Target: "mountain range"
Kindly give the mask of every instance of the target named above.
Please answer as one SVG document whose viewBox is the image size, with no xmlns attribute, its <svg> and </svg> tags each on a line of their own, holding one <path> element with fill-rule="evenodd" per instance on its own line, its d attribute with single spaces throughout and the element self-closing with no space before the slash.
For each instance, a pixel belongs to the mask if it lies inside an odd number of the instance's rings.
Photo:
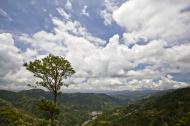
<svg viewBox="0 0 190 126">
<path fill-rule="evenodd" d="M 79 126 L 88 120 L 88 123 L 84 126 L 151 126 L 188 126 L 189 122 L 190 102 L 190 88 L 182 88 L 184 89 L 171 90 L 159 91 L 155 90 L 137 91 L 128 91 L 110 92 L 106 94 L 102 93 L 61 93 L 58 98 L 58 102 L 60 106 L 60 113 L 57 119 L 60 123 L 58 124 L 61 126 Z M 52 96 L 50 92 L 48 92 L 38 89 L 34 89 L 30 90 L 27 90 L 16 92 L 4 90 L 0 90 L 0 118 L 1 126 L 8 126 L 6 125 L 15 126 L 19 125 L 30 126 L 47 126 L 48 124 L 47 115 L 39 109 L 35 102 L 39 99 L 44 98 L 51 100 Z M 98 116 L 96 120 L 92 120 L 90 115 L 94 112 L 100 112 L 104 114 Z"/>
<path fill-rule="evenodd" d="M 95 120 L 93 120 L 87 125 L 94 126 L 190 126 L 190 88 L 188 87 L 189 88 L 185 88 L 174 90 L 164 91 L 164 93 L 158 93 L 162 95 L 153 95 L 147 98 L 139 100 L 139 101 L 128 105 L 116 108 L 114 110 L 105 112 L 105 113 L 100 116 Z"/>
</svg>

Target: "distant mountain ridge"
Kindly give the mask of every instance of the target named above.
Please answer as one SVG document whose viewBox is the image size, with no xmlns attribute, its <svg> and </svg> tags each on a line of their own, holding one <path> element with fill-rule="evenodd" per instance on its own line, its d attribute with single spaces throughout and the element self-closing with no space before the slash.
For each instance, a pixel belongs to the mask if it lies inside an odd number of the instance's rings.
<svg viewBox="0 0 190 126">
<path fill-rule="evenodd" d="M 132 91 L 128 90 L 120 91 L 105 93 L 107 94 L 119 100 L 121 100 L 119 101 L 125 104 L 128 103 L 132 103 L 137 101 L 143 99 L 153 96 L 158 96 L 163 95 L 174 90 L 175 89 L 170 89 L 168 90 L 140 90 Z"/>
</svg>

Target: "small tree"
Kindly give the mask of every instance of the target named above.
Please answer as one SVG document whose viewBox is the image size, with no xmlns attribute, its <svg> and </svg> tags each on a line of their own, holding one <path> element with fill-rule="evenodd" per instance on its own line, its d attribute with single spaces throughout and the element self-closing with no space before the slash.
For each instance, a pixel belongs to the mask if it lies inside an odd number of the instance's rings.
<svg viewBox="0 0 190 126">
<path fill-rule="evenodd" d="M 46 117 L 51 118 L 52 113 L 57 114 L 55 115 L 59 114 L 60 110 L 58 107 L 58 106 L 55 105 L 53 101 L 51 101 L 47 100 L 43 98 L 38 100 L 37 99 L 36 103 L 41 110 L 45 111 L 47 115 L 46 116 Z"/>
<path fill-rule="evenodd" d="M 75 73 L 75 72 L 68 60 L 60 56 L 55 56 L 50 54 L 46 57 L 39 60 L 38 59 L 25 64 L 23 65 L 25 66 L 27 70 L 31 71 L 34 75 L 35 77 L 39 78 L 39 82 L 38 80 L 36 83 L 37 86 L 41 86 L 47 88 L 53 95 L 53 101 L 56 107 L 57 103 L 57 97 L 60 91 L 61 86 L 65 85 L 64 84 L 63 80 L 66 79 Z M 51 124 L 52 126 L 54 125 L 55 115 L 56 112 L 52 112 L 51 117 Z"/>
</svg>

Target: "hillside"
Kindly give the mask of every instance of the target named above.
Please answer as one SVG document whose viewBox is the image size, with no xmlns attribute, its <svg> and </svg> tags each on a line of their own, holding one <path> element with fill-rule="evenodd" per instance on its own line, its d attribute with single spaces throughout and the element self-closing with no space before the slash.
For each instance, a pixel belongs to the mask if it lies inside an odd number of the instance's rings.
<svg viewBox="0 0 190 126">
<path fill-rule="evenodd" d="M 168 90 L 164 91 L 154 90 L 148 90 L 136 91 L 132 91 L 124 90 L 126 91 L 121 91 L 106 93 L 109 95 L 119 100 L 121 100 L 119 101 L 125 104 L 128 103 L 132 103 L 139 100 L 150 97 L 150 96 L 155 95 L 163 95 L 164 93 L 170 91 Z"/>
<path fill-rule="evenodd" d="M 60 125 L 68 126 L 75 125 L 79 125 L 81 124 L 89 118 L 89 113 L 93 111 L 101 111 L 110 110 L 114 108 L 115 107 L 120 105 L 120 101 L 110 96 L 105 94 L 85 93 L 70 93 L 66 94 L 60 94 L 58 98 L 58 102 L 60 106 L 61 111 L 59 115 L 58 120 L 62 120 Z M 39 109 L 36 104 L 36 101 L 41 98 L 46 98 L 51 100 L 52 99 L 52 95 L 48 92 L 42 90 L 36 89 L 32 89 L 34 90 L 29 90 L 17 92 L 8 91 L 4 90 L 0 90 L 0 98 L 10 104 L 11 104 L 11 108 L 10 106 L 9 109 L 14 110 L 19 110 L 19 109 L 32 116 L 38 118 L 45 119 L 47 118 L 47 114 L 39 110 Z"/>
<path fill-rule="evenodd" d="M 60 113 L 57 119 L 61 121 L 59 125 L 62 126 L 79 126 L 85 122 L 89 122 L 85 125 L 94 126 L 176 126 L 189 126 L 190 114 L 190 88 L 185 88 L 183 89 L 174 90 L 158 91 L 137 91 L 131 92 L 127 91 L 117 92 L 112 92 L 111 94 L 95 93 L 61 93 L 58 98 L 58 102 L 60 106 Z M 36 89 L 31 89 L 33 90 L 28 90 L 17 92 L 2 90 L 0 90 L 0 117 L 1 125 L 4 126 L 8 123 L 11 126 L 18 126 L 13 122 L 23 123 L 23 125 L 33 122 L 32 126 L 40 126 L 47 125 L 47 114 L 42 111 L 37 107 L 36 102 L 38 99 L 43 98 L 52 99 L 52 95 L 48 92 L 42 90 Z M 90 121 L 89 113 L 98 111 L 104 113 L 98 116 L 97 120 Z"/>
<path fill-rule="evenodd" d="M 97 126 L 189 126 L 190 124 L 190 88 L 188 87 L 189 88 L 185 88 L 171 91 L 163 95 L 159 96 L 153 96 L 133 104 L 130 104 L 124 107 L 120 107 L 116 109 L 113 110 L 115 111 L 109 111 L 98 117 L 95 121 L 94 121 L 90 123 L 93 123 L 88 125 Z"/>
<path fill-rule="evenodd" d="M 47 126 L 48 124 L 48 122 L 42 119 L 37 119 L 37 118 L 33 116 L 28 114 L 22 110 L 20 110 L 16 108 L 10 103 L 4 100 L 0 99 L 0 125 L 3 126 Z"/>
</svg>

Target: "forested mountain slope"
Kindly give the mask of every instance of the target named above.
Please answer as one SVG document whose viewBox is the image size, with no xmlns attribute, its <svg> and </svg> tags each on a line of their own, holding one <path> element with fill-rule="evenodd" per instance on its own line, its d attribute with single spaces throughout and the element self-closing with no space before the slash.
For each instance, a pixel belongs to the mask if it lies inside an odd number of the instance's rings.
<svg viewBox="0 0 190 126">
<path fill-rule="evenodd" d="M 60 113 L 57 119 L 62 121 L 60 125 L 63 126 L 79 125 L 81 124 L 89 118 L 89 113 L 93 111 L 99 111 L 110 110 L 114 108 L 115 107 L 120 105 L 120 101 L 117 99 L 105 94 L 87 93 L 63 93 L 65 94 L 60 94 L 58 98 L 58 103 L 60 107 Z M 2 90 L 0 90 L 0 97 L 1 101 L 5 101 L 7 103 L 12 105 L 8 107 L 5 109 L 12 112 L 8 114 L 11 115 L 13 114 L 14 116 L 17 111 L 20 115 L 24 115 L 26 112 L 31 118 L 33 117 L 41 119 L 48 119 L 47 114 L 40 110 L 36 104 L 37 100 L 41 98 L 45 98 L 50 100 L 52 99 L 52 95 L 48 92 L 42 90 L 36 89 L 32 89 L 34 90 L 28 90 L 17 92 Z M 0 113 L 4 113 L 4 110 L 1 110 Z M 10 116 L 6 116 L 8 120 Z"/>
<path fill-rule="evenodd" d="M 190 126 L 190 89 L 189 87 L 187 88 L 179 89 L 171 91 L 161 96 L 153 96 L 133 104 L 130 104 L 124 107 L 120 107 L 111 111 L 105 113 L 97 118 L 91 125 L 96 126 Z"/>
</svg>

